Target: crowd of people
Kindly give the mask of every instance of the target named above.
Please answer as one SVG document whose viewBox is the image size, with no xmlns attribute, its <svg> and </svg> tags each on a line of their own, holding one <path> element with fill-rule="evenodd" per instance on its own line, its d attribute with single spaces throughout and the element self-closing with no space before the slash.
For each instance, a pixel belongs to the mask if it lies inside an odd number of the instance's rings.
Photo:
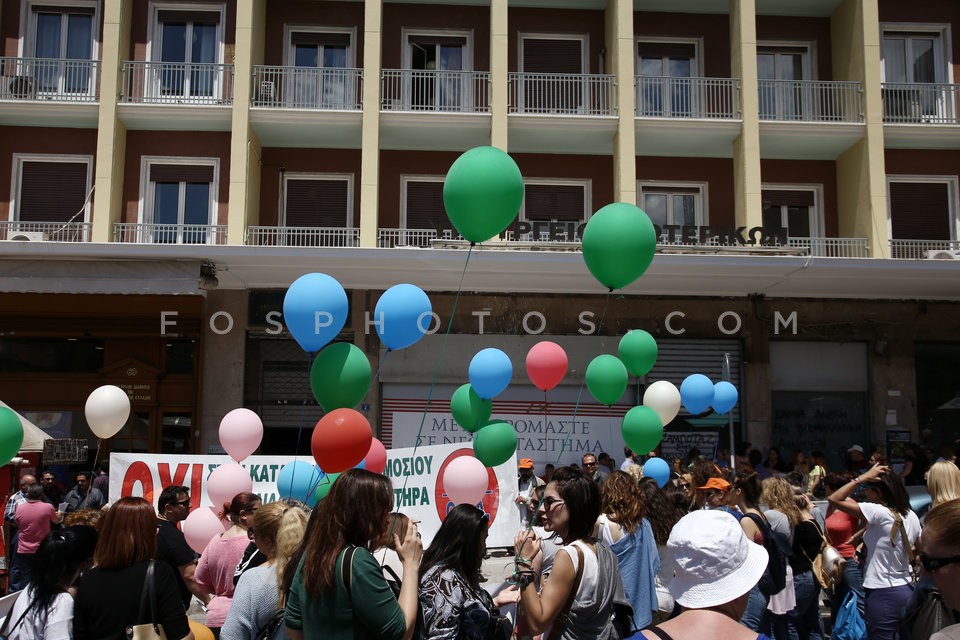
<svg viewBox="0 0 960 640">
<path fill-rule="evenodd" d="M 638 456 L 627 450 L 619 467 L 608 455 L 584 455 L 580 464 L 548 469 L 538 478 L 531 459 L 519 461 L 517 507 L 526 521 L 515 538 L 513 575 L 491 592 L 482 571 L 490 517 L 476 506 L 461 504 L 450 509 L 430 545 L 424 550 L 416 521 L 394 511 L 392 483 L 386 477 L 357 468 L 342 474 L 315 509 L 293 500 L 265 503 L 255 494 L 241 493 L 222 506 L 221 516 L 230 525 L 197 556 L 178 527 L 195 504 L 186 486 L 165 486 L 154 507 L 141 497 L 122 497 L 104 508 L 73 508 L 45 500 L 45 487 L 28 475 L 4 514 L 18 526 L 16 577 L 20 595 L 0 628 L 0 637 L 16 640 L 129 638 L 138 625 L 159 625 L 168 639 L 194 639 L 186 611 L 194 597 L 206 608 L 206 626 L 222 640 L 363 638 L 566 639 L 819 639 L 829 637 L 820 604 L 829 601 L 831 626 L 853 611 L 864 619 L 868 639 L 945 640 L 960 638 L 960 590 L 960 470 L 952 459 L 928 464 L 922 477 L 934 501 L 924 527 L 910 506 L 905 486 L 914 470 L 896 474 L 875 451 L 871 460 L 860 447 L 850 447 L 849 469 L 830 470 L 819 452 L 785 461 L 774 448 L 761 460 L 749 446 L 739 446 L 733 468 L 698 454 L 678 463 L 666 484 L 643 476 Z M 94 490 L 90 476 L 78 474 L 76 490 L 88 499 Z M 932 630 L 926 612 L 935 603 L 948 613 Z M 822 559 L 829 548 L 839 557 L 834 570 Z M 823 495 L 825 513 L 813 504 Z"/>
</svg>

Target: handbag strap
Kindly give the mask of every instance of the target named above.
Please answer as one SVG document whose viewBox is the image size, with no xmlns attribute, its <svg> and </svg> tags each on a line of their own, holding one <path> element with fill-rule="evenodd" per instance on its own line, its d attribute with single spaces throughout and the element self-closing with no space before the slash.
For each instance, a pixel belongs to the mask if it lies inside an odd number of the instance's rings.
<svg viewBox="0 0 960 640">
<path fill-rule="evenodd" d="M 143 619 L 145 609 L 149 609 L 149 622 L 154 628 L 155 632 L 159 633 L 159 624 L 157 620 L 157 596 L 155 588 L 155 560 L 150 560 L 148 564 L 142 590 L 139 611 L 139 619 Z"/>
<path fill-rule="evenodd" d="M 558 640 L 566 627 L 569 618 L 569 614 L 576 597 L 582 578 L 584 567 L 584 555 L 582 550 L 578 545 L 573 544 L 578 556 L 578 565 L 574 581 L 572 588 L 563 608 L 556 618 L 552 627 L 551 632 L 547 640 Z"/>
<path fill-rule="evenodd" d="M 890 537 L 891 545 L 895 547 L 896 530 L 899 529 L 900 537 L 907 551 L 911 576 L 915 582 L 918 578 L 914 569 L 916 561 L 915 553 L 912 546 L 909 541 L 901 514 L 891 507 L 890 510 L 895 522 L 891 529 Z"/>
<path fill-rule="evenodd" d="M 675 640 L 667 632 L 657 627 L 653 626 L 654 627 L 649 627 L 643 630 L 644 635 L 648 631 L 662 640 Z"/>
<path fill-rule="evenodd" d="M 341 578 L 348 596 L 352 604 L 352 595 L 351 588 L 353 568 L 353 560 L 357 547 L 350 545 L 346 547 L 341 556 L 340 568 L 341 572 Z"/>
<path fill-rule="evenodd" d="M 3 625 L 0 628 L 0 635 L 5 637 L 20 625 L 26 615 L 37 601 L 35 597 L 26 607 L 12 627 L 7 628 L 11 616 L 8 614 L 4 619 Z M 26 597 L 24 594 L 22 597 Z"/>
</svg>

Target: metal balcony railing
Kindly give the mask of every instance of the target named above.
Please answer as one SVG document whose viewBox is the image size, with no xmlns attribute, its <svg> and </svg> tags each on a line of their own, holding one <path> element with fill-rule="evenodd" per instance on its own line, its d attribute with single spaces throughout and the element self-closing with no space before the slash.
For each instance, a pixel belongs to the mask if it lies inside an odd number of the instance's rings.
<svg viewBox="0 0 960 640">
<path fill-rule="evenodd" d="M 424 70 L 398 70 L 384 69 L 381 78 L 381 109 L 385 111 L 488 113 L 490 109 L 490 90 L 489 73 L 479 71 Z"/>
<path fill-rule="evenodd" d="M 156 104 L 218 105 L 231 105 L 233 100 L 234 68 L 233 64 L 155 62 L 147 61 L 124 61 L 122 67 L 122 88 L 121 101 L 127 103 Z"/>
<path fill-rule="evenodd" d="M 430 247 L 432 241 L 441 237 L 453 238 L 452 231 L 445 234 L 439 233 L 434 229 L 379 228 L 378 233 L 378 247 Z"/>
<path fill-rule="evenodd" d="M 864 258 L 869 257 L 869 244 L 867 238 L 793 237 L 789 237 L 787 246 L 791 248 L 804 248 L 809 250 L 809 255 L 819 257 Z"/>
<path fill-rule="evenodd" d="M 890 257 L 897 259 L 937 259 L 940 255 L 951 252 L 956 253 L 960 252 L 960 240 L 926 240 L 890 239 Z"/>
<path fill-rule="evenodd" d="M 362 109 L 362 85 L 363 73 L 361 69 L 347 68 L 327 68 L 280 66 L 255 66 L 252 91 L 252 107 L 322 110 L 343 110 L 356 111 Z"/>
<path fill-rule="evenodd" d="M 960 123 L 960 84 L 883 83 L 884 122 L 903 124 L 939 124 L 956 125 Z"/>
<path fill-rule="evenodd" d="M 863 120 L 862 99 L 862 90 L 859 82 L 845 81 L 820 81 L 759 79 L 760 120 L 787 121 L 859 123 Z"/>
<path fill-rule="evenodd" d="M 316 247 L 354 247 L 359 246 L 359 228 L 347 227 L 288 227 L 266 226 L 253 226 L 247 228 L 246 244 L 252 246 Z"/>
<path fill-rule="evenodd" d="M 98 100 L 98 80 L 99 60 L 89 60 L 33 58 L 0 58 L 0 100 L 30 100 L 93 103 Z"/>
<path fill-rule="evenodd" d="M 0 221 L 0 240 L 44 241 L 59 242 L 89 242 L 91 235 L 92 223 L 86 222 L 71 222 L 67 223 L 55 222 L 33 222 L 11 221 Z"/>
<path fill-rule="evenodd" d="M 616 116 L 616 88 L 615 77 L 611 75 L 522 73 L 509 73 L 509 112 L 515 114 L 609 116 Z"/>
<path fill-rule="evenodd" d="M 741 118 L 740 91 L 740 80 L 733 78 L 705 78 L 636 76 L 636 113 L 637 117 L 662 118 L 737 120 Z"/>
<path fill-rule="evenodd" d="M 227 225 L 165 224 L 141 223 L 115 223 L 114 228 L 114 242 L 146 244 L 212 244 L 219 245 L 226 244 L 227 236 Z"/>
</svg>

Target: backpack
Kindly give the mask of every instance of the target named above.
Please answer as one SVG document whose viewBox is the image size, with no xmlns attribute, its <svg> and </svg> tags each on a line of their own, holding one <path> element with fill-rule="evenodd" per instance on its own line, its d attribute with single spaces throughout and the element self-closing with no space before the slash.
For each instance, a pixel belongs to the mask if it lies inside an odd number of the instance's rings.
<svg viewBox="0 0 960 640">
<path fill-rule="evenodd" d="M 831 637 L 831 640 L 865 640 L 868 638 L 865 623 L 859 612 L 857 605 L 858 602 L 856 593 L 851 590 L 846 596 L 837 614 Z"/>
<path fill-rule="evenodd" d="M 786 587 L 787 568 L 791 551 L 790 543 L 786 536 L 772 530 L 764 518 L 751 513 L 747 513 L 743 516 L 751 519 L 762 532 L 764 536 L 764 547 L 768 553 L 768 565 L 757 586 L 762 594 L 768 597 L 780 592 Z"/>
</svg>

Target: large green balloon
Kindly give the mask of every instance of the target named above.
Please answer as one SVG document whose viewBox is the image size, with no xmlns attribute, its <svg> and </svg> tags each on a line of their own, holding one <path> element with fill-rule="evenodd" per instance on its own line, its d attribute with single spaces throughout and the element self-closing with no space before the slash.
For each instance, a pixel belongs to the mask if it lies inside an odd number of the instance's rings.
<svg viewBox="0 0 960 640">
<path fill-rule="evenodd" d="M 628 372 L 623 362 L 615 356 L 608 354 L 604 354 L 594 358 L 587 367 L 585 377 L 588 389 L 593 397 L 603 405 L 613 405 L 619 400 L 627 388 L 628 380 Z"/>
<path fill-rule="evenodd" d="M 455 391 L 450 400 L 451 413 L 455 421 L 465 430 L 469 432 L 475 432 L 483 425 L 489 421 L 492 410 L 492 400 L 483 400 L 469 384 L 464 384 Z"/>
<path fill-rule="evenodd" d="M 643 330 L 631 330 L 621 338 L 618 350 L 619 357 L 631 374 L 639 377 L 647 374 L 653 367 L 656 361 L 658 353 L 657 343 L 651 334 Z"/>
<path fill-rule="evenodd" d="M 353 408 L 361 402 L 369 390 L 372 376 L 369 361 L 363 351 L 351 343 L 341 342 L 329 345 L 318 353 L 313 362 L 310 373 L 310 384 L 315 398 L 322 408 L 328 412 L 340 408 Z"/>
<path fill-rule="evenodd" d="M 5 407 L 0 407 L 0 465 L 5 465 L 14 457 L 18 454 L 23 442 L 24 434 L 21 422 L 17 414 L 13 411 Z"/>
<path fill-rule="evenodd" d="M 330 492 L 333 485 L 340 476 L 340 473 L 332 473 L 327 475 L 321 479 L 314 492 L 314 496 L 317 502 L 319 502 L 325 498 Z"/>
<path fill-rule="evenodd" d="M 473 443 L 475 457 L 487 467 L 493 467 L 504 463 L 513 455 L 517 447 L 517 437 L 513 426 L 503 421 L 492 421 L 483 426 L 476 434 Z"/>
<path fill-rule="evenodd" d="M 642 455 L 646 455 L 660 444 L 663 436 L 664 427 L 658 414 L 651 408 L 644 406 L 636 406 L 629 410 L 624 417 L 621 430 L 624 441 L 633 452 Z"/>
<path fill-rule="evenodd" d="M 636 206 L 625 203 L 612 203 L 602 208 L 593 215 L 585 226 L 582 237 L 582 254 L 587 267 L 600 283 L 612 290 L 623 288 L 641 276 L 649 266 L 654 256 L 656 245 L 656 235 L 654 227 L 646 213 Z"/>
<path fill-rule="evenodd" d="M 448 216 L 453 225 L 464 238 L 472 242 L 483 242 L 499 234 L 510 225 L 517 216 L 524 197 L 523 178 L 517 165 L 507 153 L 494 147 L 483 146 L 471 149 L 462 154 L 451 166 L 446 176 L 443 191 L 443 201 Z"/>
</svg>

